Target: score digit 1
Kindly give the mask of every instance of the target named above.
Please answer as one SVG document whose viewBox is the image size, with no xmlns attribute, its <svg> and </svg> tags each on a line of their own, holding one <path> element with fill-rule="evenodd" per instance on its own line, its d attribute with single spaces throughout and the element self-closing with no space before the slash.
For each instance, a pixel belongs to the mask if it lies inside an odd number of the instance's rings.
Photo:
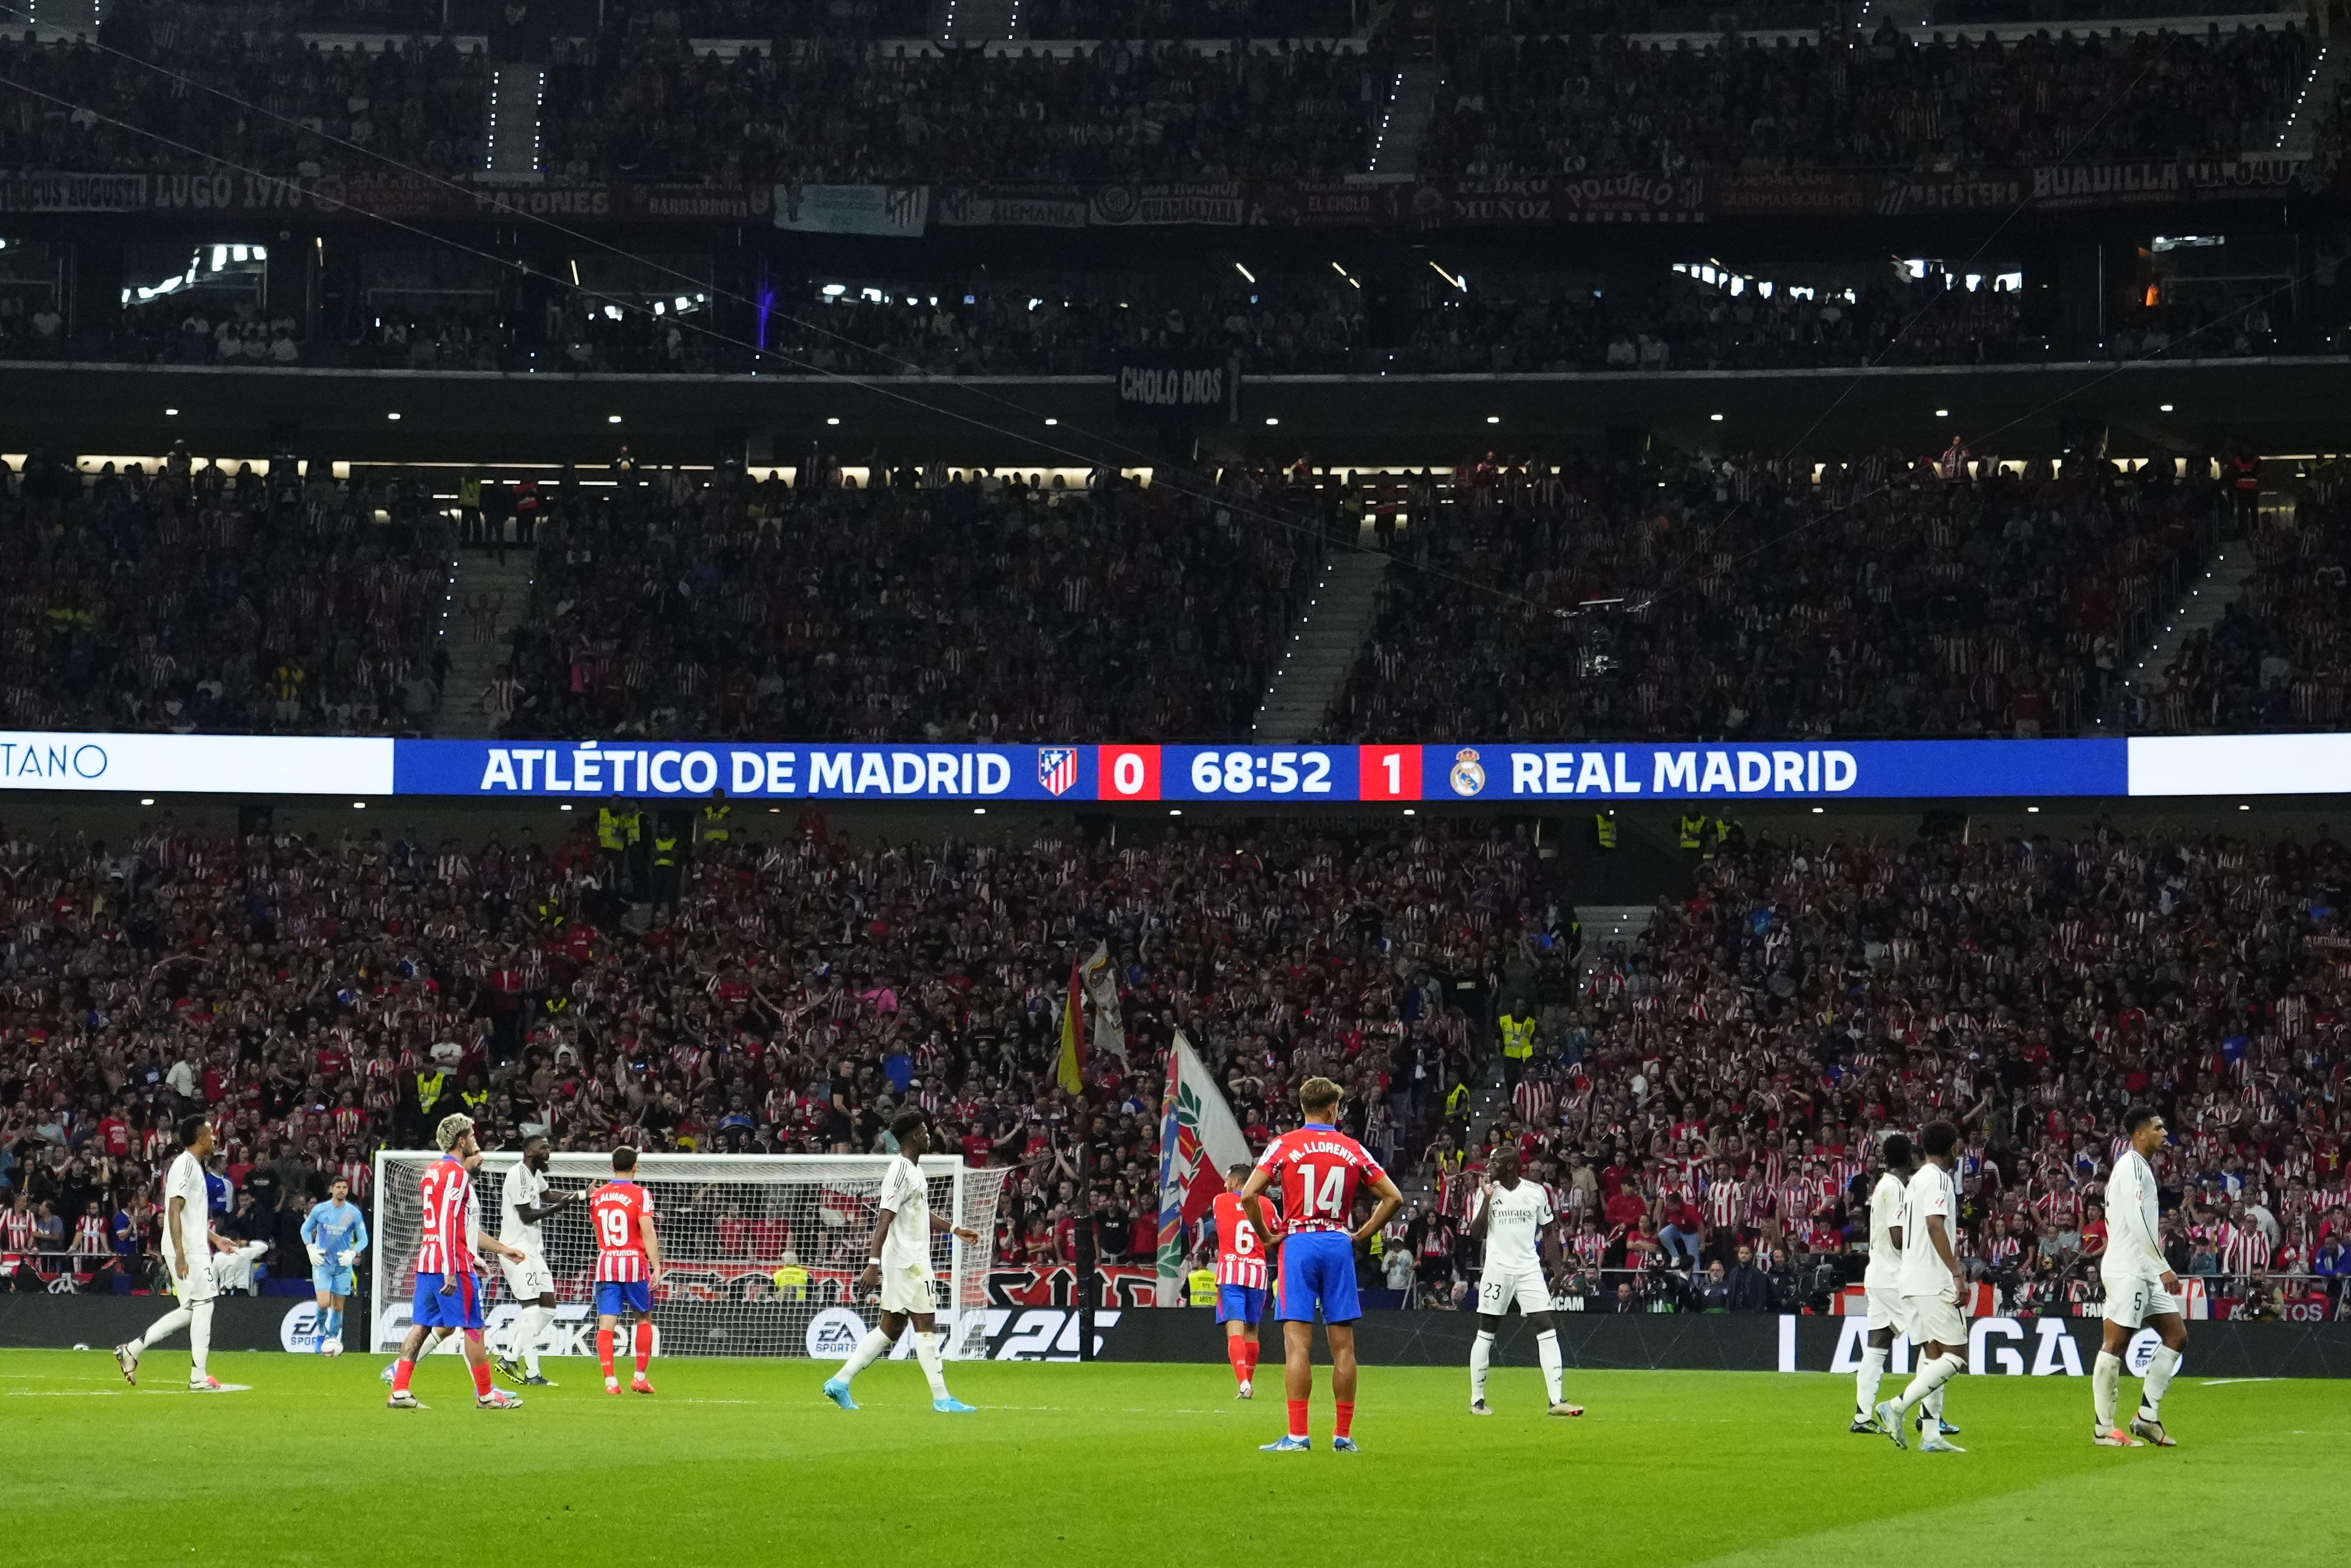
<svg viewBox="0 0 2351 1568">
<path fill-rule="evenodd" d="M 1419 746 L 1366 745 L 1359 747 L 1359 795 L 1364 801 L 1416 801 L 1422 799 L 1422 753 Z"/>
</svg>

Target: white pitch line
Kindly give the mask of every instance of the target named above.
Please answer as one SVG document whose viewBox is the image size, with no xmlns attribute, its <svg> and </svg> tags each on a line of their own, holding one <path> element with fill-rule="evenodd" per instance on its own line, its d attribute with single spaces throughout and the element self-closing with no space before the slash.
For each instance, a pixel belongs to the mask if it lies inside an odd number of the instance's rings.
<svg viewBox="0 0 2351 1568">
<path fill-rule="evenodd" d="M 2199 1386 L 2211 1387 L 2242 1384 L 2262 1384 L 2282 1380 L 2274 1377 L 2249 1377 L 2211 1380 L 2203 1381 Z"/>
</svg>

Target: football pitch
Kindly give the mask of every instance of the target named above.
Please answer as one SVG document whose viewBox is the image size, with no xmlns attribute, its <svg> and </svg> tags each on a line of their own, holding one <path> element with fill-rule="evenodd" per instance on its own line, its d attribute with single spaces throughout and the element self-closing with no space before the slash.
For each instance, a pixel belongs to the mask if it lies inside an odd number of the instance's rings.
<svg viewBox="0 0 2351 1568">
<path fill-rule="evenodd" d="M 214 1375 L 250 1390 L 208 1396 L 183 1393 L 186 1354 L 157 1350 L 128 1390 L 104 1353 L 0 1351 L 0 1524 L 8 1561 L 353 1564 L 463 1558 L 507 1563 L 855 1563 L 916 1551 L 964 1562 L 1433 1562 L 1770 1565 L 1872 1561 L 2078 1564 L 2148 1559 L 2279 1566 L 2346 1561 L 2338 1492 L 2351 1460 L 2351 1385 L 2333 1381 L 2178 1381 L 2165 1410 L 2181 1448 L 2114 1452 L 2091 1447 L 2085 1379 L 1962 1378 L 1949 1396 L 1965 1456 L 1925 1455 L 1845 1432 L 1852 1379 L 1814 1375 L 1570 1372 L 1569 1393 L 1590 1411 L 1576 1421 L 1546 1417 L 1534 1369 L 1497 1369 L 1488 1419 L 1467 1414 L 1467 1373 L 1455 1369 L 1366 1367 L 1356 1428 L 1362 1456 L 1330 1453 L 1328 1384 L 1317 1402 L 1313 1454 L 1260 1455 L 1284 1424 L 1275 1367 L 1253 1404 L 1238 1404 L 1223 1365 L 957 1364 L 949 1381 L 978 1415 L 935 1416 L 914 1365 L 884 1362 L 858 1380 L 862 1411 L 843 1414 L 819 1396 L 824 1366 L 803 1361 L 657 1360 L 655 1397 L 605 1396 L 592 1363 L 549 1361 L 559 1389 L 530 1391 L 524 1410 L 477 1412 L 461 1365 L 437 1356 L 416 1377 L 427 1412 L 386 1411 L 377 1358 L 216 1354 Z"/>
</svg>

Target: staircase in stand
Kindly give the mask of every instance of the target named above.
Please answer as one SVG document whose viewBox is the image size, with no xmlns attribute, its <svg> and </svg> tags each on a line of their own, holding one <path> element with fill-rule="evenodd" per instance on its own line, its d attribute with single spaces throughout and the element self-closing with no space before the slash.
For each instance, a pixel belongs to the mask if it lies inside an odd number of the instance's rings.
<svg viewBox="0 0 2351 1568">
<path fill-rule="evenodd" d="M 1369 545 L 1372 534 L 1365 529 L 1359 548 L 1334 551 L 1323 563 L 1308 607 L 1293 632 L 1252 727 L 1252 739 L 1259 744 L 1314 738 L 1346 679 L 1376 613 L 1378 589 L 1390 558 Z"/>
<path fill-rule="evenodd" d="M 513 630 L 528 616 L 535 559 L 530 549 L 509 547 L 503 565 L 494 556 L 468 547 L 452 562 L 447 614 L 439 632 L 450 653 L 451 665 L 434 733 L 441 737 L 489 737 L 496 734 L 496 722 L 482 701 L 486 686 L 507 664 Z"/>
</svg>

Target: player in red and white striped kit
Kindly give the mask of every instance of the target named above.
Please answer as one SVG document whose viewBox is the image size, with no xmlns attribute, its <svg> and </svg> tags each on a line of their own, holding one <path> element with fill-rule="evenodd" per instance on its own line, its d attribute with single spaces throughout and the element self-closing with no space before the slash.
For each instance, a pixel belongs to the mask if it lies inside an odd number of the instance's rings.
<svg viewBox="0 0 2351 1568">
<path fill-rule="evenodd" d="M 520 1406 L 520 1399 L 491 1386 L 491 1372 L 484 1343 L 477 1255 L 480 1249 L 518 1259 L 519 1252 L 497 1239 L 481 1235 L 472 1178 L 482 1159 L 471 1118 L 459 1113 L 444 1118 L 436 1129 L 436 1143 L 444 1156 L 427 1168 L 420 1181 L 423 1234 L 417 1256 L 412 1325 L 392 1371 L 392 1392 L 387 1403 L 392 1408 L 421 1408 L 409 1387 L 414 1366 L 431 1328 L 462 1333 L 464 1353 L 475 1382 L 477 1406 L 500 1410 Z"/>
<path fill-rule="evenodd" d="M 1238 1399 L 1248 1400 L 1253 1397 L 1253 1375 L 1260 1354 L 1259 1333 L 1268 1286 L 1268 1254 L 1276 1238 L 1261 1237 L 1238 1196 L 1253 1167 L 1246 1162 L 1237 1162 L 1227 1170 L 1227 1190 L 1214 1200 L 1213 1220 L 1217 1240 L 1217 1321 L 1226 1330 L 1228 1360 L 1238 1379 Z"/>
<path fill-rule="evenodd" d="M 598 1316 L 597 1347 L 608 1395 L 621 1392 L 615 1371 L 618 1324 L 624 1312 L 632 1315 L 635 1365 L 632 1392 L 653 1395 L 648 1368 L 653 1349 L 653 1290 L 661 1282 L 663 1267 L 652 1196 L 635 1181 L 636 1149 L 624 1145 L 612 1151 L 613 1179 L 597 1189 L 590 1199 L 591 1228 L 599 1249 L 594 1274 Z"/>
</svg>

